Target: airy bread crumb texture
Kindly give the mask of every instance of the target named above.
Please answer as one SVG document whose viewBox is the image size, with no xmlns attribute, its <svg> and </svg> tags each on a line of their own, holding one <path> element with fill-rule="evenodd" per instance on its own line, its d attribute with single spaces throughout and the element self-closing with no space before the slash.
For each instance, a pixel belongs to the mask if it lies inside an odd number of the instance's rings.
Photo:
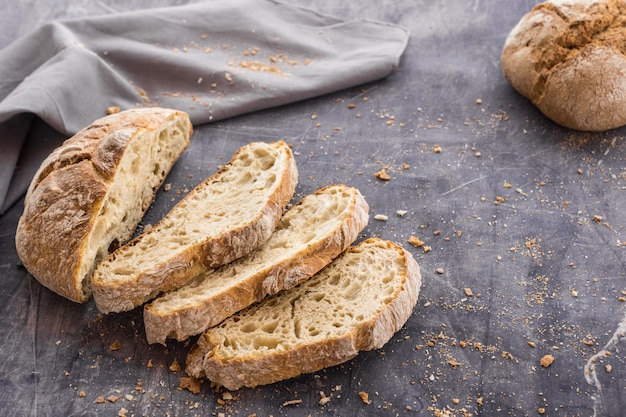
<svg viewBox="0 0 626 417">
<path fill-rule="evenodd" d="M 187 146 L 188 140 L 187 136 L 190 128 L 189 121 L 185 118 L 168 119 L 157 131 L 143 131 L 130 141 L 125 150 L 116 175 L 116 181 L 113 181 L 98 213 L 91 231 L 85 242 L 85 254 L 79 270 L 85 286 L 91 284 L 91 278 L 98 263 L 108 256 L 109 247 L 113 242 L 123 243 L 130 237 L 153 199 L 155 191 L 160 185 L 172 166 Z M 103 141 L 115 140 L 121 132 L 116 132 L 106 137 Z M 103 143 L 100 149 L 105 149 L 107 144 Z"/>
<path fill-rule="evenodd" d="M 256 251 L 216 270 L 206 270 L 180 289 L 163 295 L 144 307 L 145 332 L 149 343 L 164 343 L 166 338 L 174 338 L 180 341 L 216 325 L 226 317 L 269 295 L 294 286 L 311 276 L 346 249 L 357 237 L 368 221 L 368 205 L 358 190 L 344 185 L 335 185 L 321 188 L 315 193 L 305 197 L 284 214 L 270 239 Z"/>
<path fill-rule="evenodd" d="M 293 156 L 287 144 L 281 141 L 273 143 L 254 142 L 239 149 L 230 162 L 214 175 L 199 185 L 180 202 L 156 225 L 113 253 L 100 264 L 94 273 L 93 292 L 97 307 L 104 313 L 129 310 L 155 297 L 160 293 L 178 288 L 186 283 L 205 268 L 213 268 L 230 262 L 254 250 L 269 238 L 293 194 L 297 180 L 297 170 Z"/>
<path fill-rule="evenodd" d="M 204 377 L 231 390 L 246 386 L 251 387 L 274 382 L 342 363 L 354 357 L 360 351 L 380 348 L 400 329 L 409 318 L 416 303 L 421 283 L 419 267 L 410 253 L 394 243 L 375 238 L 371 238 L 349 249 L 315 276 L 296 287 L 268 298 L 224 320 L 221 324 L 206 331 L 200 338 L 187 357 L 187 373 L 196 378 Z"/>
</svg>

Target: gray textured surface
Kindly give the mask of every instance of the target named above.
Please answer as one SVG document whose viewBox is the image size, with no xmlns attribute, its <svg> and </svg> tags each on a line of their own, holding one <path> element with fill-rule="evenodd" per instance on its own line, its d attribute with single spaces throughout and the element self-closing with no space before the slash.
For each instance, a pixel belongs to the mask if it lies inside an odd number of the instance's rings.
<svg viewBox="0 0 626 417">
<path fill-rule="evenodd" d="M 549 416 L 623 416 L 625 391 L 626 303 L 619 300 L 626 290 L 626 213 L 626 143 L 623 129 L 595 134 L 573 132 L 554 125 L 508 86 L 500 72 L 499 55 L 506 34 L 534 2 L 454 1 L 335 2 L 320 0 L 296 2 L 345 19 L 367 17 L 402 24 L 412 31 L 410 43 L 398 71 L 386 80 L 300 103 L 196 128 L 193 144 L 170 174 L 171 192 L 160 192 L 145 221 L 153 224 L 187 191 L 225 162 L 237 148 L 251 141 L 284 139 L 293 145 L 300 171 L 298 197 L 335 181 L 358 187 L 370 203 L 372 215 L 386 214 L 388 221 L 372 220 L 362 235 L 395 240 L 411 250 L 420 264 L 425 279 L 417 308 L 407 324 L 381 351 L 364 353 L 344 365 L 269 386 L 232 393 L 234 399 L 220 403 L 223 394 L 204 383 L 200 395 L 178 390 L 180 375 L 167 369 L 176 358 L 183 365 L 188 346 L 172 342 L 167 348 L 145 344 L 140 311 L 100 317 L 93 304 L 74 305 L 45 290 L 19 266 L 12 239 L 21 208 L 17 207 L 0 219 L 0 326 L 1 330 L 0 406 L 5 416 L 116 415 L 123 409 L 136 416 L 257 415 L 432 416 L 445 409 L 451 415 L 534 416 L 542 410 Z M 65 7 L 56 1 L 13 8 L 2 35 L 2 45 L 31 25 L 62 16 L 106 10 L 102 4 Z M 427 253 L 406 243 L 413 234 L 433 248 Z M 548 353 L 556 358 L 549 368 L 540 367 L 540 359 Z M 373 175 L 385 166 L 392 180 L 380 181 Z M 98 403 L 97 398 L 119 396 L 117 402 Z M 359 393 L 367 392 L 373 403 L 364 405 Z M 140 7 L 139 1 L 106 8 Z M 332 398 L 320 406 L 320 392 Z M 109 348 L 118 340 L 119 350 Z M 396 210 L 408 210 L 401 218 Z"/>
</svg>

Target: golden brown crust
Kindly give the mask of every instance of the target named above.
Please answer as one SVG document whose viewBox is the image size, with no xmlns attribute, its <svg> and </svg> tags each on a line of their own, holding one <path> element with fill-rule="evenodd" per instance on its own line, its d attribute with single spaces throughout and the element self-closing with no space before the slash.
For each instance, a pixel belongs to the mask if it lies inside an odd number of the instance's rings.
<svg viewBox="0 0 626 417">
<path fill-rule="evenodd" d="M 66 141 L 45 159 L 36 173 L 29 187 L 25 200 L 24 212 L 19 221 L 16 233 L 16 249 L 25 267 L 39 282 L 53 291 L 73 301 L 85 302 L 91 294 L 90 284 L 80 273 L 80 263 L 84 261 L 86 240 L 93 227 L 127 146 L 139 133 L 156 129 L 167 120 L 176 117 L 187 117 L 184 113 L 162 108 L 150 108 L 125 111 L 99 119 Z M 124 235 L 117 236 L 117 240 L 126 241 L 135 227 L 131 226 Z M 162 181 L 170 167 L 164 167 Z M 142 209 L 147 209 L 148 205 L 144 203 Z"/>
<path fill-rule="evenodd" d="M 248 278 L 202 302 L 183 306 L 174 311 L 163 312 L 147 304 L 144 308 L 144 320 L 147 339 L 149 343 L 165 343 L 167 338 L 174 338 L 181 341 L 200 333 L 208 328 L 216 325 L 230 315 L 262 299 L 279 291 L 291 288 L 316 273 L 334 259 L 352 243 L 367 224 L 369 208 L 364 198 L 357 190 L 341 185 L 325 187 L 317 191 L 312 197 L 323 194 L 332 188 L 333 192 L 345 194 L 350 193 L 349 213 L 343 223 L 339 225 L 321 241 L 308 245 L 292 257 L 275 263 L 270 270 L 260 270 Z M 301 201 L 289 210 L 297 213 L 298 207 L 305 202 Z"/>
<path fill-rule="evenodd" d="M 94 275 L 94 299 L 99 310 L 104 313 L 127 311 L 143 304 L 161 293 L 179 288 L 206 268 L 213 268 L 228 263 L 249 253 L 258 247 L 270 237 L 282 215 L 284 208 L 292 198 L 297 183 L 298 175 L 295 159 L 288 145 L 282 140 L 271 145 L 281 148 L 286 156 L 286 165 L 278 180 L 278 184 L 272 193 L 267 196 L 266 204 L 253 220 L 244 226 L 231 229 L 217 236 L 208 236 L 201 241 L 188 244 L 184 250 L 145 270 L 134 271 L 134 275 L 127 280 L 109 280 L 101 265 Z M 221 181 L 221 175 L 227 168 L 225 167 L 199 185 L 182 200 L 170 213 L 174 211 L 201 190 L 210 189 L 212 183 Z M 152 230 L 139 236 L 129 243 L 128 246 L 137 245 L 159 227 L 158 223 Z M 104 262 L 110 265 L 115 265 L 115 258 L 125 248 L 120 248 Z M 231 162 L 239 158 L 242 148 L 231 158 Z M 160 223 L 168 220 L 166 216 Z"/>
<path fill-rule="evenodd" d="M 42 285 L 73 301 L 84 302 L 88 299 L 88 291 L 84 287 L 79 273 L 79 264 L 85 238 L 93 226 L 95 213 L 99 210 L 108 185 L 95 171 L 91 163 L 87 159 L 76 164 L 70 165 L 61 170 L 52 171 L 31 192 L 26 202 L 24 212 L 18 224 L 16 235 L 16 248 L 24 266 Z"/>
<path fill-rule="evenodd" d="M 232 391 L 244 386 L 251 387 L 275 382 L 303 374 L 317 371 L 323 368 L 340 364 L 356 356 L 358 352 L 380 348 L 403 326 L 410 316 L 416 303 L 421 283 L 421 275 L 418 264 L 408 252 L 395 243 L 374 238 L 370 238 L 358 246 L 349 248 L 347 252 L 358 250 L 360 245 L 379 245 L 398 252 L 398 262 L 405 264 L 405 273 L 402 279 L 403 285 L 393 296 L 393 300 L 382 311 L 370 320 L 359 324 L 356 328 L 337 337 L 299 345 L 295 347 L 283 350 L 274 349 L 269 354 L 255 351 L 248 356 L 239 356 L 235 358 L 226 358 L 221 354 L 220 347 L 224 341 L 219 337 L 215 337 L 210 330 L 200 336 L 196 344 L 187 355 L 186 372 L 195 378 L 206 378 Z"/>
<path fill-rule="evenodd" d="M 623 0 L 579 1 L 552 0 L 537 5 L 515 26 L 505 41 L 501 58 L 504 76 L 518 92 L 529 99 L 549 118 L 561 125 L 575 130 L 600 131 L 615 128 L 626 124 L 626 63 L 626 4 Z"/>
</svg>

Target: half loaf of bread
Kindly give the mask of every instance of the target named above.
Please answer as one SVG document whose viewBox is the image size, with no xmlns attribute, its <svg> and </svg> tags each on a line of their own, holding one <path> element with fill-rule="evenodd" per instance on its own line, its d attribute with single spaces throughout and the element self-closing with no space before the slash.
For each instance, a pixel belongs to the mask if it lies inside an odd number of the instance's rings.
<svg viewBox="0 0 626 417">
<path fill-rule="evenodd" d="M 265 297 L 290 288 L 307 279 L 329 263 L 349 246 L 368 223 L 368 205 L 358 190 L 344 185 L 334 185 L 320 189 L 316 193 L 306 196 L 283 215 L 275 231 L 267 242 L 254 252 L 218 269 L 204 271 L 185 286 L 163 295 L 144 307 L 144 322 L 148 343 L 164 343 L 168 337 L 182 341 L 220 323 L 223 319 Z"/>
<path fill-rule="evenodd" d="M 99 310 L 104 313 L 125 311 L 130 310 L 154 298 L 161 293 L 179 288 L 205 269 L 224 265 L 253 251 L 269 239 L 293 194 L 297 183 L 297 167 L 289 146 L 283 141 L 273 143 L 253 142 L 239 149 L 229 162 L 215 174 L 200 184 L 183 199 L 156 225 L 113 253 L 98 266 L 93 277 L 93 289 L 94 299 Z"/>
<path fill-rule="evenodd" d="M 295 288 L 281 292 L 237 313 L 202 334 L 187 356 L 186 372 L 196 378 L 206 378 L 230 390 L 267 384 L 342 363 L 356 356 L 360 351 L 380 348 L 400 329 L 409 318 L 416 303 L 421 283 L 419 266 L 410 253 L 392 242 L 372 238 L 350 248 L 321 271 Z"/>
<path fill-rule="evenodd" d="M 27 192 L 23 214 L 18 223 L 16 234 L 16 248 L 23 265 L 42 284 L 58 294 L 77 302 L 84 302 L 91 296 L 91 276 L 98 262 L 108 255 L 110 247 L 123 243 L 129 239 L 170 169 L 189 144 L 192 127 L 188 115 L 182 112 L 160 108 L 139 108 L 116 113 L 97 120 L 65 142 L 45 159 L 36 173 Z"/>
</svg>

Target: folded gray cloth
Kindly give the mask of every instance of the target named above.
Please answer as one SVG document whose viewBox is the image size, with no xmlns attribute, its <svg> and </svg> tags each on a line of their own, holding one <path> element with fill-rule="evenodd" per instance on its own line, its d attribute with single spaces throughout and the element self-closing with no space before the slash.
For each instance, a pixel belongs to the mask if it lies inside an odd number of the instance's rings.
<svg viewBox="0 0 626 417">
<path fill-rule="evenodd" d="M 0 51 L 0 174 L 0 215 L 23 195 L 34 172 L 56 142 L 50 139 L 70 136 L 104 114 L 108 107 L 162 106 L 186 111 L 196 125 L 309 98 L 383 78 L 396 68 L 408 41 L 408 31 L 395 25 L 367 20 L 342 21 L 304 9 L 269 0 L 213 1 L 48 23 Z"/>
</svg>

